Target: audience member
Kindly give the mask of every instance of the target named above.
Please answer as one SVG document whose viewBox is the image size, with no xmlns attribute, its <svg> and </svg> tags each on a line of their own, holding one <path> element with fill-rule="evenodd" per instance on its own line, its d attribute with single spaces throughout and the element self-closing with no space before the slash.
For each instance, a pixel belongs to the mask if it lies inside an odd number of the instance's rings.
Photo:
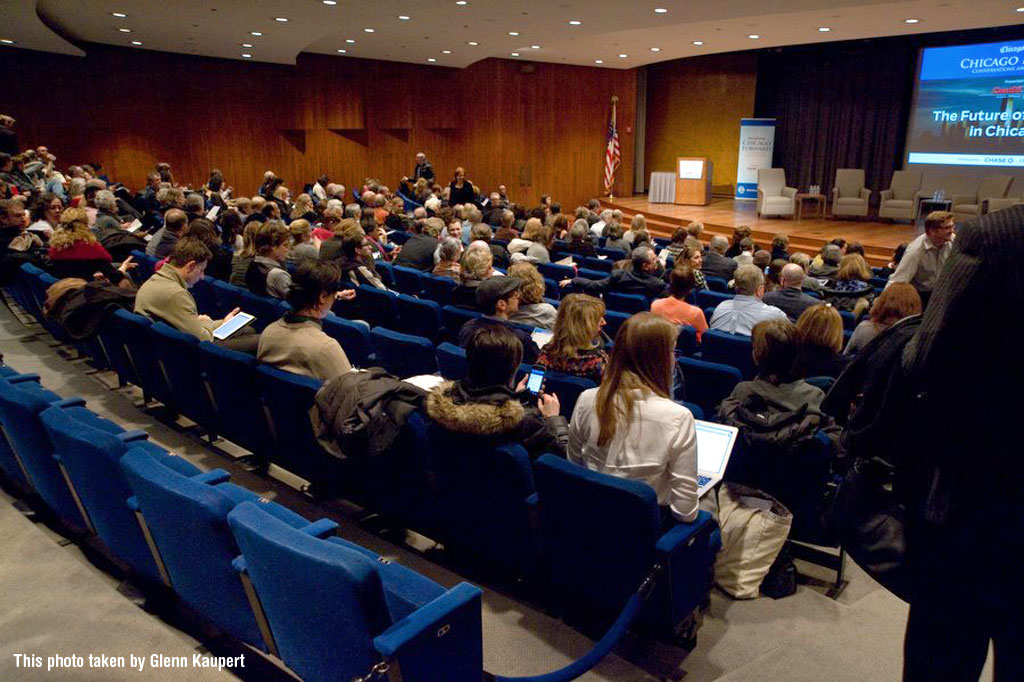
<svg viewBox="0 0 1024 682">
<path fill-rule="evenodd" d="M 394 265 L 412 268 L 429 273 L 435 265 L 433 257 L 438 245 L 438 238 L 441 233 L 443 224 L 436 220 L 427 218 L 419 222 L 421 232 L 414 234 L 404 245 L 394 261 Z"/>
<path fill-rule="evenodd" d="M 600 211 L 599 215 L 599 219 L 591 224 L 591 232 L 595 238 L 607 236 L 605 232 L 607 225 L 613 220 L 613 213 L 611 209 L 605 209 Z"/>
<path fill-rule="evenodd" d="M 739 253 L 733 257 L 738 266 L 747 265 L 754 265 L 754 260 L 753 256 L 756 245 L 750 237 L 744 237 L 739 244 Z"/>
<path fill-rule="evenodd" d="M 184 231 L 188 223 L 188 217 L 185 211 L 177 208 L 171 208 L 164 215 L 164 227 L 157 231 L 153 236 L 146 248 L 146 254 L 161 259 L 168 256 Z"/>
<path fill-rule="evenodd" d="M 492 254 L 493 260 L 493 264 L 502 268 L 508 268 L 510 263 L 510 255 L 503 245 L 492 243 L 493 233 L 490 226 L 484 223 L 475 223 L 470 230 L 470 242 L 482 242 L 487 244 Z"/>
<path fill-rule="evenodd" d="M 839 310 L 853 313 L 855 317 L 859 317 L 869 309 L 874 296 L 874 290 L 869 281 L 872 276 L 871 270 L 862 256 L 858 254 L 847 254 L 842 257 L 839 268 L 835 276 L 824 285 L 823 289 L 824 299 L 832 304 Z"/>
<path fill-rule="evenodd" d="M 675 266 L 684 263 L 690 266 L 694 279 L 694 291 L 704 290 L 708 289 L 706 278 L 702 270 L 704 259 L 704 254 L 703 249 L 698 246 L 686 246 L 683 251 L 681 259 L 676 261 Z"/>
<path fill-rule="evenodd" d="M 205 218 L 198 218 L 191 221 L 182 233 L 181 239 L 187 238 L 201 241 L 210 249 L 212 256 L 205 269 L 205 274 L 216 279 L 227 282 L 230 277 L 232 270 L 232 253 L 223 247 L 213 222 Z"/>
<path fill-rule="evenodd" d="M 583 294 L 568 294 L 561 302 L 558 308 L 552 338 L 541 350 L 537 363 L 551 370 L 600 382 L 609 357 L 603 347 L 601 330 L 605 325 L 605 305 L 600 299 Z"/>
<path fill-rule="evenodd" d="M 517 311 L 509 316 L 510 321 L 547 330 L 553 329 L 555 322 L 557 311 L 554 306 L 544 300 L 545 284 L 543 278 L 532 263 L 522 262 L 511 265 L 507 275 L 521 280 L 519 305 Z"/>
<path fill-rule="evenodd" d="M 574 220 L 574 222 L 568 233 L 568 243 L 566 250 L 572 254 L 584 257 L 596 257 L 596 249 L 590 237 L 589 228 L 585 219 L 580 219 Z"/>
<path fill-rule="evenodd" d="M 791 256 L 788 252 L 789 239 L 787 234 L 775 234 L 772 241 L 771 260 L 780 259 L 787 262 Z"/>
<path fill-rule="evenodd" d="M 596 296 L 611 292 L 630 294 L 640 294 L 653 298 L 661 296 L 666 291 L 667 285 L 661 277 L 661 263 L 652 249 L 644 245 L 632 250 L 629 269 L 614 269 L 609 277 L 599 280 L 592 280 L 578 277 L 560 281 L 560 287 L 572 286 L 574 290 Z"/>
<path fill-rule="evenodd" d="M 337 341 L 322 331 L 321 322 L 331 309 L 335 300 L 341 273 L 334 263 L 311 259 L 303 262 L 296 271 L 289 286 L 286 299 L 292 309 L 283 318 L 268 325 L 259 337 L 257 356 L 259 361 L 289 372 L 327 381 L 352 369 L 346 354 Z"/>
<path fill-rule="evenodd" d="M 245 225 L 242 234 L 242 248 L 233 254 L 231 274 L 229 281 L 232 285 L 246 287 L 245 277 L 249 267 L 256 255 L 255 235 L 263 223 L 254 221 Z"/>
<path fill-rule="evenodd" d="M 477 284 L 475 293 L 477 306 L 484 316 L 467 321 L 458 333 L 458 344 L 465 348 L 480 328 L 499 326 L 509 328 L 522 344 L 523 352 L 523 362 L 533 364 L 540 352 L 529 332 L 519 326 L 508 325 L 509 317 L 517 312 L 519 304 L 521 280 L 514 277 L 491 277 Z"/>
<path fill-rule="evenodd" d="M 290 249 L 286 257 L 286 264 L 297 267 L 307 260 L 317 259 L 319 255 L 318 249 L 312 241 L 312 233 L 310 222 L 305 219 L 294 219 L 288 227 L 292 241 Z"/>
<path fill-rule="evenodd" d="M 405 180 L 410 180 L 415 183 L 422 179 L 428 182 L 432 182 L 435 177 L 435 173 L 425 154 L 421 152 L 416 154 L 416 162 L 413 174 Z"/>
<path fill-rule="evenodd" d="M 278 220 L 271 220 L 261 226 L 255 236 L 256 255 L 246 272 L 245 279 L 246 286 L 252 293 L 263 296 L 270 296 L 282 299 L 286 297 L 291 280 L 291 276 L 283 266 L 283 261 L 290 247 L 291 236 L 283 223 Z"/>
<path fill-rule="evenodd" d="M 465 379 L 453 382 L 445 382 L 428 394 L 424 408 L 429 419 L 449 433 L 481 440 L 473 443 L 474 450 L 510 443 L 521 445 L 533 460 L 546 452 L 564 456 L 568 438 L 566 419 L 559 414 L 560 405 L 557 396 L 545 393 L 535 396 L 525 390 L 525 379 L 513 390 L 513 381 L 524 356 L 522 344 L 512 330 L 501 324 L 487 324 L 479 327 L 465 340 L 467 371 Z M 502 278 L 488 282 L 507 281 L 514 278 Z M 460 447 L 465 447 L 464 439 L 460 437 Z"/>
<path fill-rule="evenodd" d="M 834 307 L 827 303 L 818 303 L 804 311 L 796 322 L 797 336 L 800 347 L 799 372 L 802 377 L 838 377 L 849 362 L 850 356 L 841 354 L 844 341 L 842 318 Z"/>
<path fill-rule="evenodd" d="M 802 292 L 802 286 L 805 275 L 804 270 L 797 263 L 788 263 L 781 268 L 780 275 L 780 286 L 778 290 L 765 293 L 763 299 L 766 304 L 780 309 L 787 315 L 790 320 L 795 322 L 805 310 L 821 302 L 817 299 Z"/>
<path fill-rule="evenodd" d="M 858 324 L 844 351 L 848 355 L 854 355 L 885 329 L 908 316 L 920 314 L 922 310 L 921 298 L 910 283 L 895 283 L 886 288 L 874 301 L 868 318 Z"/>
<path fill-rule="evenodd" d="M 102 277 L 117 285 L 132 287 L 131 281 L 124 276 L 134 265 L 130 256 L 115 269 L 110 254 L 98 241 L 93 233 L 89 228 L 85 211 L 80 208 L 69 208 L 62 213 L 58 229 L 54 233 L 49 242 L 50 273 L 58 279 L 71 278 L 79 278 L 89 281 Z"/>
<path fill-rule="evenodd" d="M 569 426 L 568 459 L 592 470 L 649 483 L 655 490 L 659 505 L 669 507 L 673 517 L 684 522 L 694 521 L 698 510 L 697 481 L 697 448 L 694 418 L 689 410 L 671 400 L 676 332 L 671 323 L 651 313 L 643 312 L 630 317 L 619 329 L 611 356 L 599 387 L 581 392 Z"/>
<path fill-rule="evenodd" d="M 59 223 L 61 213 L 64 207 L 59 197 L 52 193 L 44 193 L 34 197 L 29 207 L 30 221 L 28 231 L 39 235 L 44 241 L 48 240 Z"/>
<path fill-rule="evenodd" d="M 708 252 L 704 256 L 702 270 L 705 276 L 712 276 L 721 278 L 728 282 L 733 279 L 738 263 L 730 257 L 725 255 L 728 248 L 728 242 L 724 236 L 716 235 L 711 238 Z"/>
<path fill-rule="evenodd" d="M 362 228 L 349 218 L 341 222 L 346 226 L 340 237 L 341 250 L 339 256 L 328 262 L 333 262 L 339 269 L 340 277 L 355 286 L 364 285 L 381 290 L 387 290 L 386 286 L 377 273 L 372 255 L 372 247 Z"/>
<path fill-rule="evenodd" d="M 437 265 L 433 269 L 432 274 L 436 276 L 449 278 L 458 281 L 460 269 L 460 262 L 463 252 L 463 244 L 459 239 L 453 236 L 447 236 L 442 239 L 439 248 L 439 260 Z"/>
<path fill-rule="evenodd" d="M 752 234 L 751 227 L 744 225 L 734 227 L 733 239 L 731 244 L 725 252 L 724 255 L 729 258 L 734 258 L 742 252 L 741 245 L 743 239 L 750 239 Z"/>
<path fill-rule="evenodd" d="M 473 247 L 474 242 L 465 250 L 460 266 L 459 283 L 452 292 L 451 304 L 455 306 L 479 311 L 476 300 L 476 290 L 480 283 L 490 278 L 494 274 L 493 265 L 493 254 L 487 250 Z"/>
<path fill-rule="evenodd" d="M 530 218 L 525 224 L 522 236 L 513 239 L 508 243 L 508 252 L 513 255 L 521 253 L 525 256 L 529 256 L 530 250 L 538 243 L 543 243 L 545 238 L 545 229 L 542 222 L 539 218 Z M 543 262 L 549 262 L 549 259 Z"/>
<path fill-rule="evenodd" d="M 906 282 L 911 284 L 920 294 L 923 304 L 927 306 L 929 298 L 942 268 L 952 251 L 955 234 L 953 214 L 945 211 L 934 211 L 928 215 L 925 221 L 925 232 L 909 243 L 901 260 L 890 277 L 888 283 Z"/>
<path fill-rule="evenodd" d="M 458 167 L 455 171 L 454 177 L 449 186 L 449 192 L 448 201 L 450 205 L 461 204 L 475 204 L 477 200 L 477 195 L 471 182 L 466 179 L 465 172 L 462 167 Z"/>
<path fill-rule="evenodd" d="M 637 232 L 647 232 L 647 225 L 645 216 L 639 213 L 634 215 L 631 220 L 630 229 L 625 232 L 622 237 L 631 247 L 634 245 L 634 234 Z"/>
<path fill-rule="evenodd" d="M 628 253 L 632 247 L 630 243 L 623 238 L 623 231 L 621 225 L 613 220 L 606 225 L 604 232 L 607 237 L 604 248 L 619 250 Z"/>
<path fill-rule="evenodd" d="M 816 278 L 809 276 L 809 270 L 812 260 L 808 254 L 800 252 L 795 252 L 790 257 L 790 262 L 799 265 L 804 272 L 805 276 L 801 286 L 802 290 L 807 291 L 821 292 L 822 288 L 821 284 Z"/>
<path fill-rule="evenodd" d="M 716 308 L 710 322 L 711 329 L 739 335 L 750 335 L 754 326 L 761 321 L 779 318 L 786 319 L 786 313 L 776 307 L 765 304 L 762 300 L 764 293 L 764 276 L 761 270 L 752 265 L 744 265 L 737 268 L 734 279 L 736 295 L 733 299 L 721 302 Z"/>
<path fill-rule="evenodd" d="M 902 243 L 896 247 L 890 260 L 884 267 L 877 269 L 876 276 L 883 279 L 888 279 L 896 269 L 902 260 L 908 246 L 906 243 Z"/>
<path fill-rule="evenodd" d="M 838 271 L 840 261 L 842 257 L 842 252 L 839 246 L 832 243 L 829 243 L 822 246 L 820 254 L 821 264 L 819 265 L 813 260 L 807 273 L 812 277 L 822 279 L 826 279 L 835 276 Z"/>
<path fill-rule="evenodd" d="M 664 318 L 677 325 L 687 325 L 694 328 L 699 342 L 704 331 L 708 330 L 708 325 L 704 313 L 699 307 L 686 302 L 686 298 L 696 286 L 695 271 L 688 263 L 682 262 L 670 272 L 670 288 L 668 297 L 655 300 L 651 305 L 651 312 Z"/>
</svg>

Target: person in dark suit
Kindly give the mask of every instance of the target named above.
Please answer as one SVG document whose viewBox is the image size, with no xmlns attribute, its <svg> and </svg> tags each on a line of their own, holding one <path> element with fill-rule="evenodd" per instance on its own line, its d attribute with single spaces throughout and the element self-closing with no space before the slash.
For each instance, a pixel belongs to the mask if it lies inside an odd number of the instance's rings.
<svg viewBox="0 0 1024 682">
<path fill-rule="evenodd" d="M 438 237 L 441 231 L 441 226 L 436 219 L 425 219 L 419 222 L 421 232 L 413 235 L 404 245 L 394 261 L 394 265 L 412 268 L 426 272 L 432 271 L 435 265 L 434 258 L 434 253 L 438 246 Z"/>
<path fill-rule="evenodd" d="M 711 238 L 709 250 L 703 260 L 702 270 L 706 277 L 711 276 L 731 281 L 738 266 L 737 261 L 725 255 L 728 245 L 727 238 L 717 235 Z"/>
<path fill-rule="evenodd" d="M 435 173 L 431 165 L 427 159 L 424 153 L 421 152 L 416 155 L 416 163 L 413 174 L 410 177 L 411 182 L 414 183 L 421 178 L 425 179 L 429 182 L 433 182 L 435 177 Z"/>
<path fill-rule="evenodd" d="M 805 275 L 800 265 L 793 263 L 788 263 L 781 269 L 780 278 L 781 288 L 765 294 L 762 300 L 768 305 L 772 305 L 784 311 L 791 321 L 795 322 L 806 309 L 822 301 L 802 292 L 802 285 Z"/>
<path fill-rule="evenodd" d="M 1024 508 L 1020 494 L 1024 465 L 1012 436 L 1021 416 L 1021 401 L 1015 389 L 1024 384 L 1024 359 L 1019 346 L 1024 334 L 1024 278 L 1020 275 L 1024 256 L 1024 207 L 1019 205 L 964 222 L 938 278 L 919 330 L 904 349 L 903 364 L 913 390 L 912 414 L 903 415 L 908 430 L 898 435 L 904 460 L 899 466 L 907 505 L 907 548 L 911 590 L 910 609 L 904 646 L 904 681 L 915 682 L 926 680 L 977 681 L 986 660 L 990 639 L 995 645 L 995 680 L 1024 680 L 1024 593 L 1019 586 L 1019 564 L 1013 558 L 1024 532 Z"/>
<path fill-rule="evenodd" d="M 661 278 L 661 264 L 653 250 L 645 245 L 631 251 L 631 265 L 629 269 L 614 270 L 608 277 L 598 280 L 591 280 L 579 277 L 562 280 L 559 285 L 564 288 L 571 286 L 575 292 L 599 296 L 609 292 L 627 294 L 638 294 L 653 298 L 660 297 L 666 293 L 669 285 Z"/>
</svg>

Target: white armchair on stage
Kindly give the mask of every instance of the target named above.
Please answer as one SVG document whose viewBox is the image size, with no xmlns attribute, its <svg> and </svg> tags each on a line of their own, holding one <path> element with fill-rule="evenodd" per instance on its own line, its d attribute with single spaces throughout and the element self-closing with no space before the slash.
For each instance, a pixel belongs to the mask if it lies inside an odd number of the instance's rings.
<svg viewBox="0 0 1024 682">
<path fill-rule="evenodd" d="M 1004 198 L 988 198 L 984 200 L 987 207 L 985 212 L 988 213 L 1012 207 L 1012 206 L 1024 204 L 1024 187 L 1020 187 L 1018 196 L 1008 196 Z"/>
<path fill-rule="evenodd" d="M 992 200 L 1000 200 L 1005 198 L 1014 179 L 1012 175 L 998 174 L 996 175 L 989 175 L 982 178 L 973 194 L 953 194 L 952 199 L 952 210 L 955 220 L 961 220 L 982 215 L 985 202 L 989 202 L 990 208 Z"/>
<path fill-rule="evenodd" d="M 864 186 L 865 171 L 861 169 L 837 169 L 835 182 L 832 192 L 832 211 L 833 217 L 849 216 L 862 217 L 867 217 L 871 191 Z"/>
<path fill-rule="evenodd" d="M 769 215 L 792 216 L 795 212 L 795 197 L 797 193 L 796 188 L 786 186 L 785 170 L 780 168 L 758 169 L 757 203 L 756 208 L 758 216 Z"/>
<path fill-rule="evenodd" d="M 879 218 L 887 218 L 901 220 L 915 220 L 917 209 L 917 195 L 920 189 L 922 181 L 922 172 L 914 170 L 902 170 L 893 172 L 890 189 L 881 191 L 880 195 Z"/>
</svg>

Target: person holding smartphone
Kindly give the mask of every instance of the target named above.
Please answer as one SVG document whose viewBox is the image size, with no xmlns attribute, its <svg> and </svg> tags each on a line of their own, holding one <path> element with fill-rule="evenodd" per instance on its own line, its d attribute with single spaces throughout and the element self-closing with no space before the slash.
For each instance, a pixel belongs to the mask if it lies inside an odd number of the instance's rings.
<svg viewBox="0 0 1024 682">
<path fill-rule="evenodd" d="M 547 452 L 564 457 L 568 438 L 568 423 L 559 413 L 560 405 L 557 396 L 543 392 L 543 368 L 537 367 L 515 385 L 515 376 L 523 357 L 523 347 L 516 335 L 504 325 L 486 325 L 477 330 L 466 343 L 467 375 L 463 380 L 443 383 L 427 395 L 425 406 L 428 417 L 447 432 L 460 436 L 459 443 L 465 443 L 464 437 L 477 437 L 485 447 L 494 447 L 508 443 L 522 444 L 532 460 Z"/>
</svg>

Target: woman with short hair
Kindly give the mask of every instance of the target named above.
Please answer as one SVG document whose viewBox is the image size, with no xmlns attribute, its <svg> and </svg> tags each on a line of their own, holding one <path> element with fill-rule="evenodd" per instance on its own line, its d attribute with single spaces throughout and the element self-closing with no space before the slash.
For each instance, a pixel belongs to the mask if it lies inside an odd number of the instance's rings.
<svg viewBox="0 0 1024 682">
<path fill-rule="evenodd" d="M 508 276 L 521 279 L 520 292 L 520 298 L 518 310 L 509 317 L 510 321 L 545 329 L 550 329 L 554 326 L 557 312 L 554 306 L 544 300 L 545 285 L 543 278 L 533 264 L 526 262 L 513 264 L 508 271 Z"/>
<path fill-rule="evenodd" d="M 800 346 L 800 371 L 802 377 L 812 377 L 823 376 L 837 378 L 849 362 L 850 356 L 841 354 L 844 340 L 842 319 L 839 313 L 831 304 L 824 303 L 811 306 L 802 313 L 796 323 L 798 339 Z"/>
<path fill-rule="evenodd" d="M 844 351 L 844 355 L 852 355 L 856 353 L 883 331 L 903 318 L 922 313 L 922 301 L 916 289 L 910 283 L 892 283 L 875 299 L 870 311 L 869 318 L 860 322 L 855 329 Z"/>
<path fill-rule="evenodd" d="M 570 294 L 561 300 L 556 316 L 552 338 L 541 350 L 537 363 L 551 370 L 599 382 L 608 362 L 608 353 L 604 350 L 600 331 L 605 325 L 605 305 L 600 299 L 583 294 Z"/>
<path fill-rule="evenodd" d="M 648 311 L 631 316 L 619 329 L 608 365 L 604 372 L 600 387 L 586 390 L 580 395 L 570 422 L 568 456 L 570 460 L 596 471 L 648 483 L 655 489 L 659 505 L 668 506 L 673 517 L 680 521 L 691 522 L 696 518 L 698 510 L 695 420 L 688 409 L 670 399 L 672 383 L 676 334 L 672 324 Z"/>
<path fill-rule="evenodd" d="M 653 301 L 650 308 L 651 312 L 677 325 L 687 325 L 693 327 L 696 331 L 697 342 L 699 342 L 703 333 L 709 328 L 703 311 L 697 306 L 688 303 L 685 299 L 696 286 L 695 270 L 687 263 L 683 262 L 676 266 L 669 275 L 670 287 L 669 296 Z"/>
</svg>

